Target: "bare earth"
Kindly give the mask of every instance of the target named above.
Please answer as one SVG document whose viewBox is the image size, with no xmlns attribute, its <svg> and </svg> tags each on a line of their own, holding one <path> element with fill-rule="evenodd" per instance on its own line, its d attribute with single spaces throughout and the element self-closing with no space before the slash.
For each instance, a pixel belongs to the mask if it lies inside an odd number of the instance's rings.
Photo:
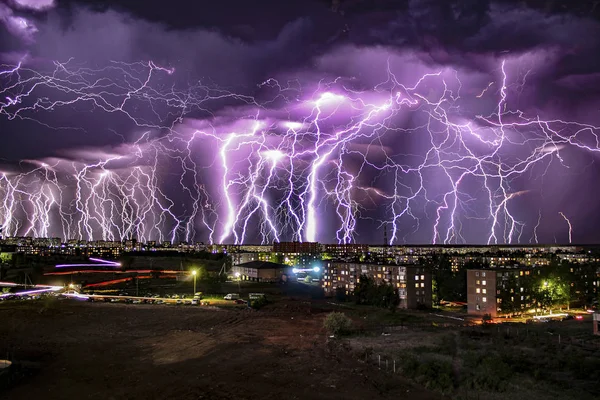
<svg viewBox="0 0 600 400">
<path fill-rule="evenodd" d="M 321 324 L 326 313 L 318 313 L 306 302 L 286 301 L 271 305 L 259 311 L 210 309 L 200 307 L 90 303 L 78 303 L 66 300 L 45 306 L 40 302 L 6 302 L 0 305 L 0 356 L 10 352 L 15 360 L 34 363 L 40 370 L 0 395 L 1 399 L 145 399 L 373 399 L 436 399 L 441 397 L 410 384 L 397 375 L 388 375 L 362 362 L 336 342 L 329 342 Z"/>
</svg>

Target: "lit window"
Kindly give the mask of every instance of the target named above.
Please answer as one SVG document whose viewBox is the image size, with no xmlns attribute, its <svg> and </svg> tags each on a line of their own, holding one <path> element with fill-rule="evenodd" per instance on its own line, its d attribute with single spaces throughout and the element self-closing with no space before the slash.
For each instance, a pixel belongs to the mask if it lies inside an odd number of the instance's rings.
<svg viewBox="0 0 600 400">
<path fill-rule="evenodd" d="M 424 288 L 425 286 L 425 284 L 423 283 L 421 283 L 421 288 Z"/>
<path fill-rule="evenodd" d="M 482 281 L 482 285 L 486 285 L 486 281 L 484 281 L 486 280 Z"/>
<path fill-rule="evenodd" d="M 425 279 L 424 275 L 421 275 L 421 280 L 424 280 Z"/>
<path fill-rule="evenodd" d="M 419 280 L 419 276 L 417 275 L 415 275 L 415 280 Z"/>
<path fill-rule="evenodd" d="M 483 295 L 484 294 L 488 293 L 487 292 L 485 288 L 483 289 L 482 290 Z"/>
<path fill-rule="evenodd" d="M 479 281 L 481 280 L 477 280 L 476 283 L 478 285 L 480 285 L 481 282 Z"/>
<path fill-rule="evenodd" d="M 482 272 L 482 277 L 485 277 L 486 276 L 486 272 Z"/>
<path fill-rule="evenodd" d="M 476 288 L 476 293 L 480 293 L 481 292 L 480 288 Z"/>
<path fill-rule="evenodd" d="M 419 288 L 419 283 L 415 283 L 415 287 L 418 288 Z"/>
<path fill-rule="evenodd" d="M 523 292 L 524 290 L 524 289 L 522 286 L 520 289 L 520 292 Z"/>
<path fill-rule="evenodd" d="M 485 297 L 483 297 L 482 300 L 482 302 L 485 302 L 483 303 L 487 302 L 487 298 Z"/>
</svg>

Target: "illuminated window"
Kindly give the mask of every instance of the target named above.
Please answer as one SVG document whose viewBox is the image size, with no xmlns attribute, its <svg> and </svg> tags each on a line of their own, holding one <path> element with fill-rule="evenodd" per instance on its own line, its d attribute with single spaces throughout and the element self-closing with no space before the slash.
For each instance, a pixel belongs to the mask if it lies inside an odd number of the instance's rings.
<svg viewBox="0 0 600 400">
<path fill-rule="evenodd" d="M 480 288 L 476 288 L 476 293 L 480 293 L 480 291 L 481 293 Z"/>
<path fill-rule="evenodd" d="M 485 288 L 483 289 L 482 290 L 483 295 L 484 294 L 488 293 L 487 292 Z"/>
<path fill-rule="evenodd" d="M 486 272 L 482 272 L 482 277 L 485 277 L 486 276 Z"/>
<path fill-rule="evenodd" d="M 415 287 L 418 288 L 419 288 L 419 283 L 415 283 Z"/>
<path fill-rule="evenodd" d="M 483 297 L 482 300 L 482 302 L 485 302 L 483 303 L 487 302 L 487 298 L 485 297 Z"/>
<path fill-rule="evenodd" d="M 417 275 L 415 275 L 415 280 L 419 280 L 419 276 Z"/>
<path fill-rule="evenodd" d="M 425 286 L 425 284 L 423 283 L 421 283 L 421 287 L 424 288 Z"/>
<path fill-rule="evenodd" d="M 480 280 L 477 280 L 476 283 L 478 285 L 480 285 Z"/>
<path fill-rule="evenodd" d="M 424 275 L 421 275 L 421 280 L 424 280 L 425 279 Z"/>
<path fill-rule="evenodd" d="M 484 281 L 486 280 L 482 281 L 482 285 L 486 286 L 484 285 L 486 285 L 486 281 Z"/>
</svg>

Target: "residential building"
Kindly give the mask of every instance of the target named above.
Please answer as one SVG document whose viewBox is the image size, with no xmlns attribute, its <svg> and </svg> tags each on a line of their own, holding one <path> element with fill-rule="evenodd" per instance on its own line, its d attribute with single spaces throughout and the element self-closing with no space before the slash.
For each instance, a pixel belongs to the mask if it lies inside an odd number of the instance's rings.
<svg viewBox="0 0 600 400">
<path fill-rule="evenodd" d="M 323 287 L 325 294 L 330 296 L 334 295 L 338 289 L 342 289 L 348 294 L 352 294 L 362 275 L 366 276 L 374 280 L 375 284 L 391 284 L 398 292 L 400 300 L 399 308 L 415 309 L 421 307 L 432 307 L 432 277 L 429 269 L 421 266 L 411 265 L 386 265 L 355 263 L 327 262 L 323 277 Z"/>
<path fill-rule="evenodd" d="M 327 253 L 330 257 L 334 259 L 342 257 L 351 256 L 359 256 L 365 254 L 369 252 L 369 246 L 362 244 L 327 244 L 322 246 L 323 252 Z"/>
<path fill-rule="evenodd" d="M 537 304 L 534 297 L 533 277 L 539 270 L 527 267 L 509 267 L 505 268 L 473 269 L 467 270 L 467 308 L 469 314 L 482 316 L 488 314 L 493 317 L 510 314 L 519 314 L 535 308 Z"/>
<path fill-rule="evenodd" d="M 259 261 L 259 255 L 258 253 L 243 252 L 244 253 L 232 253 L 230 254 L 232 261 L 232 265 L 238 265 L 248 263 L 254 261 Z"/>
<path fill-rule="evenodd" d="M 273 252 L 276 261 L 302 268 L 307 268 L 312 266 L 317 261 L 321 259 L 321 247 L 319 243 L 315 242 L 275 242 L 273 245 Z"/>
</svg>

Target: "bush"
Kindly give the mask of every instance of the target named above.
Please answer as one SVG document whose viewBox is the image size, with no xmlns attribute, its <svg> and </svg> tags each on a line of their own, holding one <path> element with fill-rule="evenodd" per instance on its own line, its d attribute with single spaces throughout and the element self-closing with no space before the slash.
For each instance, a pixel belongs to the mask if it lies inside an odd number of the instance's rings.
<svg viewBox="0 0 600 400">
<path fill-rule="evenodd" d="M 266 298 L 264 297 L 260 297 L 260 298 L 253 300 L 250 301 L 250 307 L 257 310 L 265 306 L 268 302 Z"/>
<path fill-rule="evenodd" d="M 416 358 L 414 354 L 405 354 L 400 358 L 400 363 L 403 375 L 409 378 L 431 390 L 437 391 L 446 394 L 453 392 L 455 386 L 453 377 L 452 364 L 447 361 L 432 359 L 421 360 Z"/>
<path fill-rule="evenodd" d="M 349 333 L 352 327 L 352 322 L 344 313 L 336 312 L 332 312 L 325 317 L 324 324 L 325 329 L 331 334 L 338 335 L 346 334 Z"/>
<path fill-rule="evenodd" d="M 464 364 L 466 372 L 464 381 L 469 388 L 486 391 L 501 392 L 506 390 L 507 384 L 514 372 L 508 364 L 499 356 L 495 354 L 483 354 L 472 352 L 465 353 Z"/>
</svg>

